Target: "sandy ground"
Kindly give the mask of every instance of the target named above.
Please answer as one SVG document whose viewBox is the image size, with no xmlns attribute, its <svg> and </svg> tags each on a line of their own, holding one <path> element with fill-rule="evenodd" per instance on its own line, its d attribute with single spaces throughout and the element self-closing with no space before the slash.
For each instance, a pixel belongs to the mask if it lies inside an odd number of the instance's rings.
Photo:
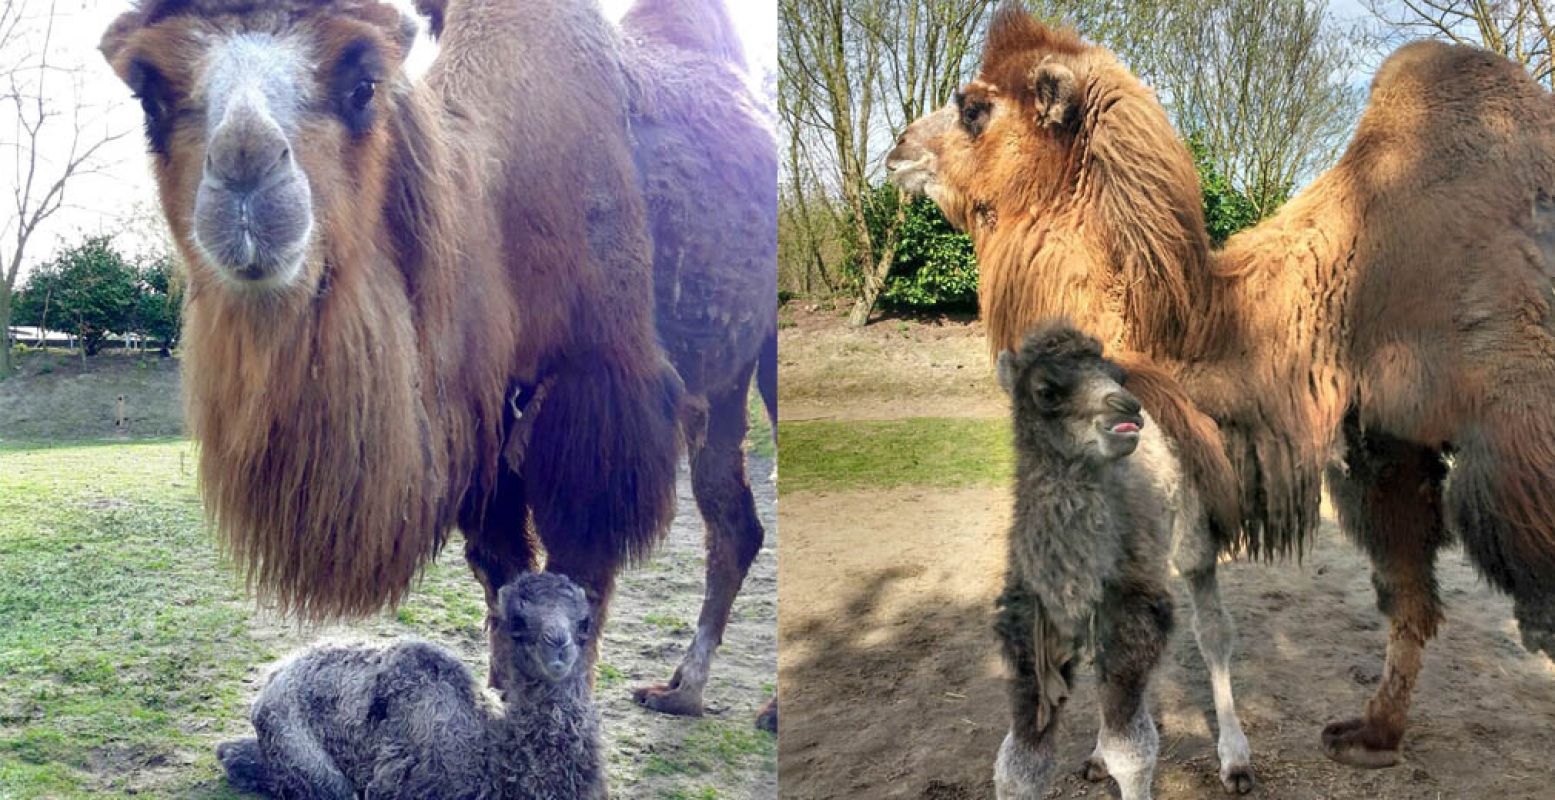
<svg viewBox="0 0 1555 800">
<path fill-rule="evenodd" d="M 992 603 L 1000 582 L 1010 499 L 1004 486 L 970 489 L 899 488 L 885 491 L 784 494 L 782 501 L 780 671 L 784 708 L 780 759 L 783 798 L 992 798 L 992 759 L 1008 725 L 1001 666 L 992 629 Z M 1400 766 L 1378 771 L 1359 771 L 1330 762 L 1321 752 L 1319 731 L 1327 721 L 1358 714 L 1380 677 L 1387 622 L 1375 609 L 1366 559 L 1343 539 L 1330 518 L 1303 563 L 1228 563 L 1222 567 L 1222 592 L 1241 632 L 1233 678 L 1260 785 L 1252 796 L 1284 800 L 1504 798 L 1555 798 L 1555 666 L 1519 646 L 1508 601 L 1484 587 L 1456 549 L 1443 553 L 1439 569 L 1448 620 L 1429 647 Z M 1178 585 L 1178 631 L 1150 690 L 1163 743 L 1154 796 L 1167 800 L 1220 797 L 1208 678 L 1191 637 L 1185 594 Z M 1115 786 L 1090 784 L 1075 775 L 1094 742 L 1096 710 L 1088 675 L 1067 710 L 1058 748 L 1072 769 L 1048 794 L 1054 798 L 1117 796 Z M 810 315 L 786 331 L 783 386 L 826 406 L 824 391 L 794 387 L 791 375 L 816 376 L 816 368 L 793 358 L 799 353 L 840 352 L 843 343 L 870 339 Z M 839 419 L 862 418 L 853 411 L 889 406 L 893 416 L 933 415 L 946 404 L 964 408 L 977 401 L 971 388 L 923 402 L 857 393 L 834 398 Z M 867 386 L 870 373 L 916 356 L 896 354 L 829 366 Z M 925 385 L 949 386 L 940 375 L 919 375 Z M 979 341 L 976 332 L 962 325 L 963 338 Z M 915 345 L 912 324 L 902 338 Z"/>
<path fill-rule="evenodd" d="M 780 371 L 780 413 L 784 420 L 892 419 L 907 416 L 975 417 L 1004 414 L 1006 405 L 996 385 L 981 323 L 963 320 L 915 320 L 883 318 L 859 330 L 846 325 L 847 308 L 791 304 L 780 309 L 779 353 Z"/>
</svg>

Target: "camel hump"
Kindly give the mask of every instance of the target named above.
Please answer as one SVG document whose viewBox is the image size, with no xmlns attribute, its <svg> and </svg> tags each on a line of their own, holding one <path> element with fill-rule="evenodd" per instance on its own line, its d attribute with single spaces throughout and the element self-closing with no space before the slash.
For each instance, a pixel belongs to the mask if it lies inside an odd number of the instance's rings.
<svg viewBox="0 0 1555 800">
<path fill-rule="evenodd" d="M 1510 89 L 1543 91 L 1518 64 L 1486 49 L 1431 40 L 1420 40 L 1402 46 L 1385 60 L 1371 82 L 1371 95 L 1373 103 L 1402 96 L 1434 104 L 1478 103 L 1484 100 L 1487 93 L 1504 93 Z"/>
<path fill-rule="evenodd" d="M 621 22 L 622 31 L 633 40 L 641 39 L 670 45 L 718 59 L 743 71 L 748 68 L 741 39 L 731 20 L 724 0 L 637 0 Z"/>
</svg>

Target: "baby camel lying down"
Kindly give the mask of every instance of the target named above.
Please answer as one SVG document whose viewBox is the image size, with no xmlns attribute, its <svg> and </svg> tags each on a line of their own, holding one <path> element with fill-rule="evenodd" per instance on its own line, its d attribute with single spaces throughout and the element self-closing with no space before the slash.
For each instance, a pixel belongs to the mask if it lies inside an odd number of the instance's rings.
<svg viewBox="0 0 1555 800">
<path fill-rule="evenodd" d="M 562 575 L 529 572 L 500 589 L 494 669 L 504 690 L 502 703 L 484 691 L 469 670 L 447 648 L 409 637 L 379 648 L 363 644 L 321 644 L 303 651 L 277 666 L 250 713 L 258 737 L 224 742 L 216 750 L 232 784 L 247 790 L 282 798 L 433 798 L 467 800 L 498 798 L 595 800 L 607 796 L 599 739 L 599 720 L 591 700 L 584 652 L 592 632 L 589 605 L 582 590 Z"/>
</svg>

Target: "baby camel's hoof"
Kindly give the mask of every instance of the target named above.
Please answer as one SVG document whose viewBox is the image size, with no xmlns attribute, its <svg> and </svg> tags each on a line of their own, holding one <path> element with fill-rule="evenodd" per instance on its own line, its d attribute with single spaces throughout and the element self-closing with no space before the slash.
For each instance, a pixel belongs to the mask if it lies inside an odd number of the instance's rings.
<svg viewBox="0 0 1555 800">
<path fill-rule="evenodd" d="M 1109 777 L 1109 773 L 1103 759 L 1092 755 L 1085 763 L 1081 771 L 1081 775 L 1086 781 L 1093 782 L 1100 782 L 1105 780 Z"/>
<path fill-rule="evenodd" d="M 699 717 L 704 714 L 703 698 L 699 692 L 694 693 L 672 685 L 661 685 L 637 688 L 633 694 L 635 701 L 643 707 L 669 715 Z"/>
<path fill-rule="evenodd" d="M 1322 736 L 1325 753 L 1333 760 L 1350 766 L 1364 768 L 1380 768 L 1396 765 L 1401 759 L 1398 735 L 1385 733 L 1372 727 L 1363 719 L 1352 719 L 1329 724 L 1323 729 Z"/>
<path fill-rule="evenodd" d="M 1239 795 L 1251 792 L 1256 787 L 1256 780 L 1251 766 L 1239 766 L 1223 769 L 1220 778 L 1226 793 Z"/>
</svg>

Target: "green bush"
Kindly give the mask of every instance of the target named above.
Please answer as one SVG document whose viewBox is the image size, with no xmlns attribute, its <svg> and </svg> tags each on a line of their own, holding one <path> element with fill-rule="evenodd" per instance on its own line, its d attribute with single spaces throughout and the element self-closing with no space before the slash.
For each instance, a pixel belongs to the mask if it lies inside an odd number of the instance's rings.
<svg viewBox="0 0 1555 800">
<path fill-rule="evenodd" d="M 1233 234 L 1257 223 L 1259 219 L 1256 209 L 1250 199 L 1232 187 L 1229 181 L 1213 164 L 1208 148 L 1197 137 L 1190 137 L 1188 145 L 1195 161 L 1201 184 L 1205 222 L 1212 246 L 1219 247 Z M 1281 204 L 1289 195 L 1288 190 L 1280 200 Z"/>
<path fill-rule="evenodd" d="M 893 262 L 880 298 L 882 306 L 899 310 L 943 310 L 975 308 L 977 301 L 977 265 L 970 237 L 954 229 L 931 200 L 919 197 L 906 205 L 893 256 Z M 872 188 L 867 217 L 871 236 L 877 242 L 885 241 L 889 226 L 894 223 L 899 207 L 899 194 L 893 185 L 882 184 Z"/>
<path fill-rule="evenodd" d="M 94 236 L 64 250 L 29 274 L 26 284 L 14 296 L 13 324 L 44 327 L 78 336 L 84 344 L 88 357 L 97 353 L 110 334 L 138 333 L 164 343 L 164 352 L 177 342 L 181 327 L 180 294 L 170 256 L 153 257 L 138 267 L 115 249 L 110 236 Z"/>
<path fill-rule="evenodd" d="M 61 252 L 50 263 L 42 265 L 31 273 L 19 299 L 14 317 L 17 324 L 45 326 L 80 337 L 87 356 L 95 355 L 110 334 L 129 330 L 138 292 L 136 271 L 121 254 L 114 249 L 110 236 L 94 236 Z"/>
</svg>

